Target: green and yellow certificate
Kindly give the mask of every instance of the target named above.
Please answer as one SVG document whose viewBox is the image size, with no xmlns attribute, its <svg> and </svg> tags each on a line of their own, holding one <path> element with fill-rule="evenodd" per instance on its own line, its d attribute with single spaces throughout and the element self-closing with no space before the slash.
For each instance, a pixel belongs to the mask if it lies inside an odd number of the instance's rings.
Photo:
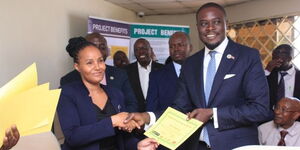
<svg viewBox="0 0 300 150">
<path fill-rule="evenodd" d="M 203 123 L 195 119 L 187 120 L 187 115 L 184 114 L 170 107 L 167 108 L 167 109 L 152 127 L 144 133 L 145 135 L 149 137 L 157 140 L 157 142 L 166 147 L 170 149 L 175 149 L 180 145 L 198 129 Z"/>
</svg>

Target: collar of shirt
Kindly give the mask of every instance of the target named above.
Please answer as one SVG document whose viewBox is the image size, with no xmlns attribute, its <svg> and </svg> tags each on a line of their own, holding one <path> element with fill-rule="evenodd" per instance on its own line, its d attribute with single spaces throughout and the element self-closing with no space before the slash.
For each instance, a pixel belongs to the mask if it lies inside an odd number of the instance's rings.
<svg viewBox="0 0 300 150">
<path fill-rule="evenodd" d="M 177 76 L 178 77 L 179 77 L 181 68 L 181 65 L 173 61 L 173 63 Z"/>
<path fill-rule="evenodd" d="M 102 85 L 107 85 L 106 79 L 106 75 L 105 72 L 103 78 L 100 82 Z"/>
<path fill-rule="evenodd" d="M 295 69 L 293 65 L 289 70 L 285 71 L 289 74 L 286 75 L 291 75 L 295 74 Z"/>
<path fill-rule="evenodd" d="M 295 76 L 296 71 L 295 70 L 294 66 L 292 66 L 289 70 L 285 71 L 279 71 L 278 74 L 278 83 L 280 81 L 281 75 L 280 73 L 282 72 L 286 72 L 288 74 L 284 76 L 285 81 L 286 79 L 290 79 L 291 77 Z"/>
<path fill-rule="evenodd" d="M 137 62 L 138 66 L 138 69 L 148 70 L 146 71 L 150 72 L 151 70 L 152 64 L 152 60 L 151 60 L 148 66 L 145 68 L 142 66 L 141 66 L 139 62 Z"/>
<path fill-rule="evenodd" d="M 221 61 L 223 54 L 227 46 L 229 41 L 227 37 L 225 37 L 225 38 L 219 46 L 214 49 L 217 52 L 215 56 L 216 64 L 216 70 L 218 70 L 219 65 Z M 206 82 L 206 74 L 208 69 L 208 65 L 211 58 L 209 54 L 208 54 L 210 50 L 206 47 L 205 48 L 205 52 L 203 64 L 203 83 L 205 88 Z"/>
<path fill-rule="evenodd" d="M 283 130 L 287 131 L 288 133 L 288 135 L 292 136 L 296 134 L 297 134 L 298 130 L 297 128 L 296 130 L 296 125 L 297 121 L 293 122 L 295 123 L 289 128 L 287 129 L 281 128 L 283 127 L 278 126 L 278 130 L 279 132 Z"/>
<path fill-rule="evenodd" d="M 227 46 L 229 41 L 227 37 L 225 37 L 225 38 L 219 46 L 214 49 L 217 53 L 218 54 L 224 55 L 223 54 Z M 207 56 L 210 50 L 211 49 L 208 49 L 205 45 L 205 55 L 203 56 Z"/>
</svg>

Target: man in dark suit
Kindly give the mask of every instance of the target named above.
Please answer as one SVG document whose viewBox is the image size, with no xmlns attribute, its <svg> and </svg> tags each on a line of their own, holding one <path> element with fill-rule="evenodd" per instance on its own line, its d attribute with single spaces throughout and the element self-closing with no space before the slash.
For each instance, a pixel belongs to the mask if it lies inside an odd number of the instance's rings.
<svg viewBox="0 0 300 150">
<path fill-rule="evenodd" d="M 285 44 L 282 44 L 275 48 L 272 53 L 272 59 L 268 64 L 265 70 L 265 74 L 267 77 L 269 86 L 270 94 L 270 108 L 273 109 L 274 105 L 283 97 L 296 97 L 300 100 L 300 71 L 294 67 L 292 61 L 294 54 L 293 48 L 289 45 Z M 282 76 L 282 81 L 281 79 Z"/>
<path fill-rule="evenodd" d="M 155 111 L 164 110 L 173 103 L 177 87 L 177 83 L 180 72 L 181 66 L 186 58 L 188 57 L 190 52 L 191 52 L 192 48 L 191 42 L 189 37 L 186 33 L 182 32 L 176 32 L 170 37 L 169 42 L 169 50 L 170 56 L 173 61 L 162 68 L 156 71 L 151 71 L 149 79 L 149 85 L 147 97 L 146 101 L 147 105 L 147 111 Z"/>
<path fill-rule="evenodd" d="M 257 124 L 267 120 L 270 114 L 269 105 L 269 97 L 267 81 L 264 74 L 258 50 L 254 49 L 238 44 L 226 37 L 226 28 L 227 24 L 225 11 L 223 7 L 215 3 L 207 3 L 200 7 L 196 13 L 197 25 L 200 40 L 204 43 L 205 48 L 187 59 L 182 67 L 178 87 L 174 108 L 184 113 L 189 113 L 187 118 L 196 118 L 204 123 L 203 127 L 199 129 L 182 145 L 183 149 L 194 150 L 203 150 L 207 149 L 222 150 L 230 150 L 234 148 L 246 145 L 259 145 L 258 138 Z M 148 124 L 154 117 L 148 113 L 137 113 L 129 116 L 128 120 L 133 119 L 137 121 L 141 124 L 144 123 Z M 156 118 L 161 114 L 156 113 Z"/>
<path fill-rule="evenodd" d="M 154 70 L 158 70 L 158 69 L 163 67 L 163 65 L 158 63 L 157 63 L 151 59 L 152 54 L 152 49 L 149 42 L 145 39 L 141 38 L 135 42 L 134 47 L 134 54 L 137 60 L 137 61 L 127 66 L 126 69 L 130 83 L 131 86 L 135 94 L 136 98 L 138 102 L 138 111 L 140 112 L 144 112 L 146 107 L 146 102 L 145 100 L 147 96 L 148 85 L 149 81 L 149 73 Z"/>
<path fill-rule="evenodd" d="M 105 77 L 104 78 L 101 82 L 102 84 L 106 84 L 110 86 L 114 87 L 120 90 L 121 90 L 125 97 L 125 103 L 126 109 L 130 112 L 136 112 L 138 107 L 137 106 L 137 101 L 130 85 L 126 71 L 117 68 L 109 65 L 106 65 Z M 88 41 L 94 43 L 100 50 L 103 56 L 103 59 L 106 60 L 108 51 L 107 41 L 106 40 L 101 34 L 97 33 L 87 34 L 86 38 Z M 75 81 L 81 80 L 81 78 L 79 72 L 75 70 L 71 71 L 73 72 L 70 72 L 61 78 L 60 82 L 60 86 Z"/>
</svg>

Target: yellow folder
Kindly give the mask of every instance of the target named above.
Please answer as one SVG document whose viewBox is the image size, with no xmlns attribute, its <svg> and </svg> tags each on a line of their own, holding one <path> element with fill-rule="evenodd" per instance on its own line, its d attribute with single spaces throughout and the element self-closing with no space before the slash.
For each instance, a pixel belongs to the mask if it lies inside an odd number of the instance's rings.
<svg viewBox="0 0 300 150">
<path fill-rule="evenodd" d="M 51 130 L 53 120 L 54 116 L 60 93 L 61 89 L 49 90 L 49 83 L 44 84 L 40 85 L 37 84 L 37 75 L 36 64 L 33 64 L 26 69 L 5 85 L 0 89 L 0 144 L 1 146 L 5 134 L 5 130 L 11 126 L 12 124 L 16 124 L 21 136 L 36 134 L 49 131 Z"/>
</svg>

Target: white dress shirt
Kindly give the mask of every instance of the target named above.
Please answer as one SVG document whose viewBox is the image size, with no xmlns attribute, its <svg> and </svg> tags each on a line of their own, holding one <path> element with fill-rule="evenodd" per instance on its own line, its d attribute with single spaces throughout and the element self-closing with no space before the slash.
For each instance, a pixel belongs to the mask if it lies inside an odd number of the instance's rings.
<svg viewBox="0 0 300 150">
<path fill-rule="evenodd" d="M 147 96 L 147 94 L 149 82 L 149 75 L 151 71 L 152 62 L 152 60 L 146 68 L 145 68 L 140 65 L 139 62 L 137 62 L 138 66 L 138 70 L 140 83 L 144 97 L 145 99 Z"/>
<path fill-rule="evenodd" d="M 179 77 L 181 69 L 181 65 L 173 61 L 173 63 L 176 73 L 177 77 Z"/>
<path fill-rule="evenodd" d="M 293 97 L 294 93 L 295 80 L 296 72 L 295 68 L 293 65 L 289 70 L 285 71 L 287 72 L 287 76 L 286 74 L 283 79 L 284 79 L 285 85 L 285 97 Z M 278 84 L 279 84 L 281 76 L 280 72 L 278 72 Z M 270 72 L 267 70 L 265 70 L 265 75 L 268 76 L 270 75 Z"/>
</svg>

